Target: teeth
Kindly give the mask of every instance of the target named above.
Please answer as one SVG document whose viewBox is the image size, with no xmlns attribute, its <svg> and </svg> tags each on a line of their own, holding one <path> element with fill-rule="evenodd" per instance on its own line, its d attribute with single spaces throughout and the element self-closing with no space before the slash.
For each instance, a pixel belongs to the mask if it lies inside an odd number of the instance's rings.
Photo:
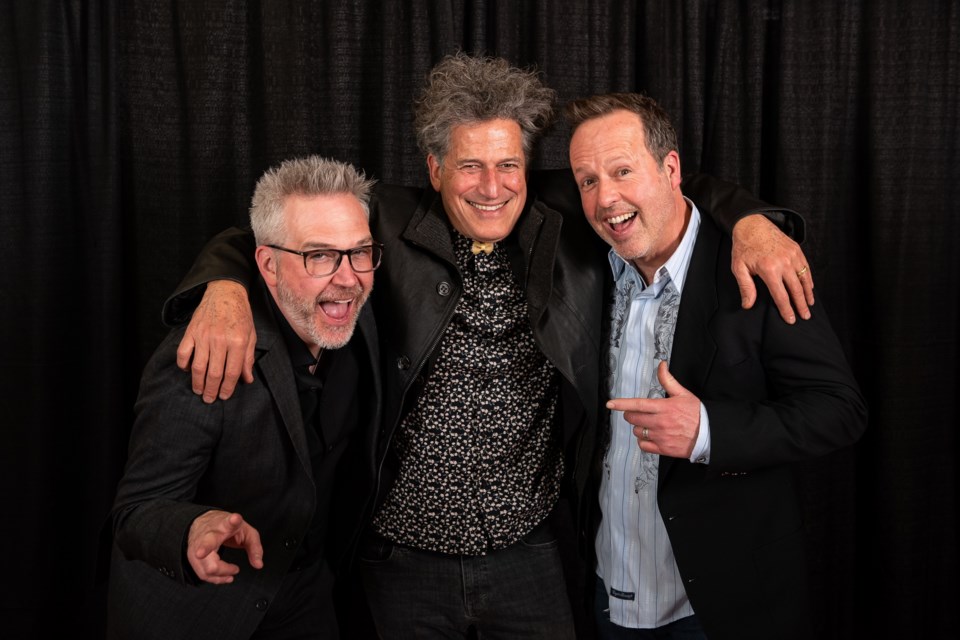
<svg viewBox="0 0 960 640">
<path fill-rule="evenodd" d="M 482 211 L 495 211 L 502 207 L 504 203 L 500 203 L 491 205 L 482 205 L 478 203 L 474 202 L 470 202 L 471 206 L 472 206 Z"/>
<path fill-rule="evenodd" d="M 636 212 L 629 212 L 609 219 L 606 221 L 610 224 L 617 224 L 625 221 L 631 218 L 636 215 Z"/>
</svg>

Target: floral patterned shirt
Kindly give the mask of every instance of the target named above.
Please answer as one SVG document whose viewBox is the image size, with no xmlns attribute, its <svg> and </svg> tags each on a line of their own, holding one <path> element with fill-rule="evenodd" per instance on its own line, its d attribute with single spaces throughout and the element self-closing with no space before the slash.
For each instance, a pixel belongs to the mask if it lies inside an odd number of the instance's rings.
<svg viewBox="0 0 960 640">
<path fill-rule="evenodd" d="M 559 374 L 537 347 L 530 325 L 524 292 L 513 273 L 505 248 L 498 242 L 490 254 L 470 252 L 472 241 L 453 231 L 455 252 L 463 279 L 463 294 L 441 341 L 436 362 L 419 397 L 398 428 L 392 450 L 398 459 L 398 476 L 373 522 L 374 529 L 388 540 L 411 547 L 450 554 L 479 555 L 511 545 L 545 519 L 557 501 L 563 470 L 563 455 L 553 428 L 558 396 Z"/>
</svg>

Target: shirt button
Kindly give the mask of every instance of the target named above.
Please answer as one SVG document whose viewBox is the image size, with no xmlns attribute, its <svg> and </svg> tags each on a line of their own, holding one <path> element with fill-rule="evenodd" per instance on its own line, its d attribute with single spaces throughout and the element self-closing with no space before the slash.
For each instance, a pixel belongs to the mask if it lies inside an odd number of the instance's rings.
<svg viewBox="0 0 960 640">
<path fill-rule="evenodd" d="M 268 600 L 264 598 L 261 598 L 255 601 L 255 608 L 259 611 L 265 611 L 268 606 Z"/>
<path fill-rule="evenodd" d="M 398 369 L 402 370 L 406 370 L 410 368 L 410 359 L 406 356 L 402 356 L 397 359 L 397 365 Z"/>
<path fill-rule="evenodd" d="M 442 281 L 438 283 L 436 289 L 438 294 L 445 297 L 450 295 L 451 291 L 451 286 L 448 282 Z"/>
<path fill-rule="evenodd" d="M 291 537 L 284 540 L 284 547 L 288 550 L 294 550 L 297 546 L 297 539 L 292 537 Z"/>
</svg>

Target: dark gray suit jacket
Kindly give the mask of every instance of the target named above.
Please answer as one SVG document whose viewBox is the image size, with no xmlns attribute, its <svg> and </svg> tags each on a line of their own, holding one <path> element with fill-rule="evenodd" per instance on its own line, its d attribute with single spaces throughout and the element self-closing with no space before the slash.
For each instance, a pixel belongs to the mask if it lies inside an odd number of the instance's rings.
<svg viewBox="0 0 960 640">
<path fill-rule="evenodd" d="M 239 384 L 233 398 L 207 405 L 191 391 L 190 376 L 175 366 L 175 351 L 184 329 L 173 330 L 153 355 L 143 375 L 125 473 L 119 485 L 113 513 L 115 541 L 112 555 L 108 610 L 108 636 L 128 638 L 246 638 L 256 629 L 288 570 L 315 511 L 316 494 L 296 383 L 287 349 L 266 297 L 270 295 L 262 285 L 251 296 L 258 339 L 253 384 Z M 331 517 L 341 518 L 329 528 L 328 557 L 346 557 L 346 547 L 358 530 L 374 478 L 374 440 L 379 420 L 380 385 L 376 331 L 370 308 L 365 308 L 350 346 L 360 352 L 361 376 L 356 388 L 363 414 L 341 460 Z M 221 555 L 241 568 L 232 585 L 198 584 L 184 556 L 185 540 L 193 519 L 211 508 L 238 512 L 260 532 L 264 550 L 264 569 L 252 570 L 243 551 L 222 548 Z"/>
<path fill-rule="evenodd" d="M 810 638 L 805 575 L 803 524 L 791 463 L 810 459 L 856 442 L 866 427 L 866 405 L 820 302 L 812 310 L 813 318 L 791 326 L 783 322 L 765 287 L 758 287 L 758 301 L 752 310 L 742 310 L 740 294 L 730 270 L 730 243 L 707 215 L 703 217 L 680 303 L 670 369 L 676 379 L 704 402 L 711 423 L 711 458 L 709 466 L 663 456 L 660 463 L 658 502 L 688 595 L 707 636 L 712 639 Z"/>
</svg>

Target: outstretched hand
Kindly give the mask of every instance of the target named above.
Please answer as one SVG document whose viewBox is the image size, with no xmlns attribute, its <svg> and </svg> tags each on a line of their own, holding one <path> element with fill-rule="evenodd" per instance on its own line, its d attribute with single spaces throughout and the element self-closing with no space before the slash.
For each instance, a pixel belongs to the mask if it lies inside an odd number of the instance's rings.
<svg viewBox="0 0 960 640">
<path fill-rule="evenodd" d="M 188 561 L 199 579 L 212 584 L 229 584 L 239 572 L 239 567 L 220 558 L 219 549 L 223 546 L 246 550 L 248 561 L 253 568 L 260 570 L 263 566 L 263 550 L 258 531 L 244 520 L 240 514 L 215 510 L 211 510 L 196 518 L 193 522 L 189 532 L 186 552 Z"/>
<path fill-rule="evenodd" d="M 765 283 L 783 319 L 790 324 L 795 324 L 797 314 L 804 319 L 810 319 L 810 308 L 814 303 L 814 285 L 812 273 L 801 248 L 796 242 L 783 233 L 762 214 L 754 214 L 742 218 L 733 228 L 733 245 L 731 267 L 740 288 L 743 308 L 750 309 L 756 301 L 756 289 L 751 274 L 759 276 Z"/>
<path fill-rule="evenodd" d="M 666 361 L 661 361 L 658 366 L 658 378 L 667 395 L 667 398 L 622 398 L 608 400 L 606 407 L 612 410 L 623 411 L 625 420 L 633 426 L 633 432 L 641 449 L 646 452 L 677 458 L 689 458 L 692 454 L 699 433 L 700 411 L 700 400 L 677 381 L 669 371 Z"/>
<path fill-rule="evenodd" d="M 224 401 L 232 395 L 240 376 L 247 383 L 253 382 L 253 368 L 256 340 L 256 334 L 246 289 L 238 283 L 226 280 L 209 282 L 204 295 L 193 315 L 177 351 L 177 364 L 180 368 L 191 372 L 193 392 L 203 397 L 204 402 L 211 403 L 218 397 Z"/>
</svg>

